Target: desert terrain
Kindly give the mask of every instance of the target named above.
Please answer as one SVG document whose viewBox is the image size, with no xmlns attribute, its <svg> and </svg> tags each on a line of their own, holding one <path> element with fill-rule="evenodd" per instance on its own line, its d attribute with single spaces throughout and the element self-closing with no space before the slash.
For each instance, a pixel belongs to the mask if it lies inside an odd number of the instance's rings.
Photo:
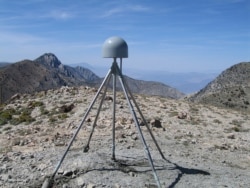
<svg viewBox="0 0 250 188">
<path fill-rule="evenodd" d="M 178 188 L 195 187 L 250 187 L 250 116 L 248 112 L 238 111 L 206 105 L 192 103 L 184 100 L 177 100 L 154 96 L 138 95 L 134 96 L 158 143 L 166 159 L 163 159 L 144 124 L 140 126 L 149 149 L 162 187 L 174 187 Z M 69 142 L 79 125 L 97 90 L 89 87 L 63 87 L 57 90 L 50 90 L 29 94 L 15 95 L 8 104 L 1 106 L 0 144 L 0 187 L 6 188 L 27 187 L 41 187 L 46 177 L 50 177 L 66 149 Z M 125 98 L 122 92 L 117 92 L 116 105 L 116 125 L 115 129 L 116 145 L 116 161 L 112 160 L 112 107 L 113 103 L 112 92 L 108 91 L 97 122 L 97 126 L 91 139 L 89 151 L 84 154 L 83 149 L 88 140 L 100 101 L 100 96 L 83 125 L 72 146 L 66 156 L 54 179 L 54 187 L 71 188 L 69 187 L 97 188 L 101 187 L 120 188 L 130 187 L 139 188 L 157 187 L 156 183 L 137 130 Z M 138 114 L 139 122 L 141 118 Z"/>
</svg>

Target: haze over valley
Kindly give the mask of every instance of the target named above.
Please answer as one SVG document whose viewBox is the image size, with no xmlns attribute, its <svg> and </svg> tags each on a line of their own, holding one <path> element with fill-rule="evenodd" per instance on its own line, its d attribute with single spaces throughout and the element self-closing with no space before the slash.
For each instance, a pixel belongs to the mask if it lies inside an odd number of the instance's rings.
<svg viewBox="0 0 250 188">
<path fill-rule="evenodd" d="M 130 77 L 141 80 L 150 81 L 155 81 L 163 83 L 171 86 L 186 94 L 189 94 L 197 92 L 204 87 L 211 81 L 217 77 L 221 71 L 222 70 L 210 70 L 202 72 L 171 72 L 171 68 L 170 70 L 150 70 L 152 71 L 141 69 L 132 69 L 126 66 L 128 66 L 125 61 L 124 63 L 123 70 L 124 70 L 124 74 L 128 75 Z M 82 66 L 87 68 L 91 70 L 99 76 L 104 77 L 107 73 L 107 72 L 111 65 L 111 61 L 109 65 L 109 63 L 101 63 L 98 65 L 92 65 L 88 63 L 68 64 L 73 67 L 78 66 Z"/>
</svg>

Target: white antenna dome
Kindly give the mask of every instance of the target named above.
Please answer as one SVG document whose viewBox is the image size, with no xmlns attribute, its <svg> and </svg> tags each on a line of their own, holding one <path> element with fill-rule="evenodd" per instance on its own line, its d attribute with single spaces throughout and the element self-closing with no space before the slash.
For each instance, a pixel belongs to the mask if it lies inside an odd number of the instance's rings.
<svg viewBox="0 0 250 188">
<path fill-rule="evenodd" d="M 103 45 L 102 52 L 102 56 L 105 58 L 127 58 L 128 56 L 128 46 L 124 39 L 123 39 L 120 37 L 115 36 L 107 39 L 106 40 Z"/>
</svg>

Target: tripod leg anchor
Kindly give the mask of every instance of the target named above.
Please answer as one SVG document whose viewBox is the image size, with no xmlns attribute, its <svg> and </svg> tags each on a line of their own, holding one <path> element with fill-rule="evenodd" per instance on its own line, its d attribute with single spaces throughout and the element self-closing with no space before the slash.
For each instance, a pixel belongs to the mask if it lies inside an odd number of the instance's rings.
<svg viewBox="0 0 250 188">
<path fill-rule="evenodd" d="M 86 145 L 83 150 L 84 154 L 85 153 L 89 151 L 89 145 Z"/>
<path fill-rule="evenodd" d="M 112 155 L 112 158 L 110 158 L 114 161 L 117 161 L 115 155 Z"/>
</svg>

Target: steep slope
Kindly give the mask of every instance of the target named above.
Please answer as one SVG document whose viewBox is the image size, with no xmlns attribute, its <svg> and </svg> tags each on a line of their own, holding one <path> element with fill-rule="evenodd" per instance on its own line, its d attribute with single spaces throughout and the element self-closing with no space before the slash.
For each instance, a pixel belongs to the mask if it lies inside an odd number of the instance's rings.
<svg viewBox="0 0 250 188">
<path fill-rule="evenodd" d="M 231 67 L 222 72 L 215 80 L 211 82 L 203 89 L 194 95 L 190 97 L 191 101 L 204 103 L 211 104 L 218 106 L 231 108 L 241 110 L 245 110 L 250 111 L 250 104 L 249 106 L 250 100 L 250 62 L 242 62 Z"/>
<path fill-rule="evenodd" d="M 54 70 L 56 73 L 60 74 L 69 78 L 73 78 L 73 81 L 77 81 L 78 80 L 88 82 L 93 81 L 99 79 L 99 77 L 93 73 L 93 72 L 88 69 L 82 67 L 78 67 L 74 68 L 66 65 L 63 65 L 59 59 L 53 54 L 51 53 L 45 53 L 45 54 L 34 60 L 34 61 L 39 63 L 50 69 Z"/>
<path fill-rule="evenodd" d="M 25 60 L 11 65 L 7 67 L 0 71 L 4 74 L 4 81 L 2 84 L 2 100 L 5 101 L 15 94 L 18 93 L 31 93 L 37 91 L 45 90 L 53 88 L 57 88 L 59 86 L 65 85 L 68 83 L 67 82 L 52 70 L 48 69 L 41 64 L 29 60 Z"/>
<path fill-rule="evenodd" d="M 29 60 L 24 60 L 20 62 L 14 63 L 4 68 L 0 69 L 0 77 L 4 77 L 0 81 L 2 93 L 1 94 L 1 102 L 8 100 L 12 96 L 17 93 L 31 93 L 39 91 L 58 88 L 62 86 L 72 86 L 85 85 L 100 78 L 88 69 L 80 68 L 71 68 L 73 67 L 63 65 L 57 58 L 54 54 L 48 53 L 50 54 L 45 54 L 33 61 Z"/>
</svg>

